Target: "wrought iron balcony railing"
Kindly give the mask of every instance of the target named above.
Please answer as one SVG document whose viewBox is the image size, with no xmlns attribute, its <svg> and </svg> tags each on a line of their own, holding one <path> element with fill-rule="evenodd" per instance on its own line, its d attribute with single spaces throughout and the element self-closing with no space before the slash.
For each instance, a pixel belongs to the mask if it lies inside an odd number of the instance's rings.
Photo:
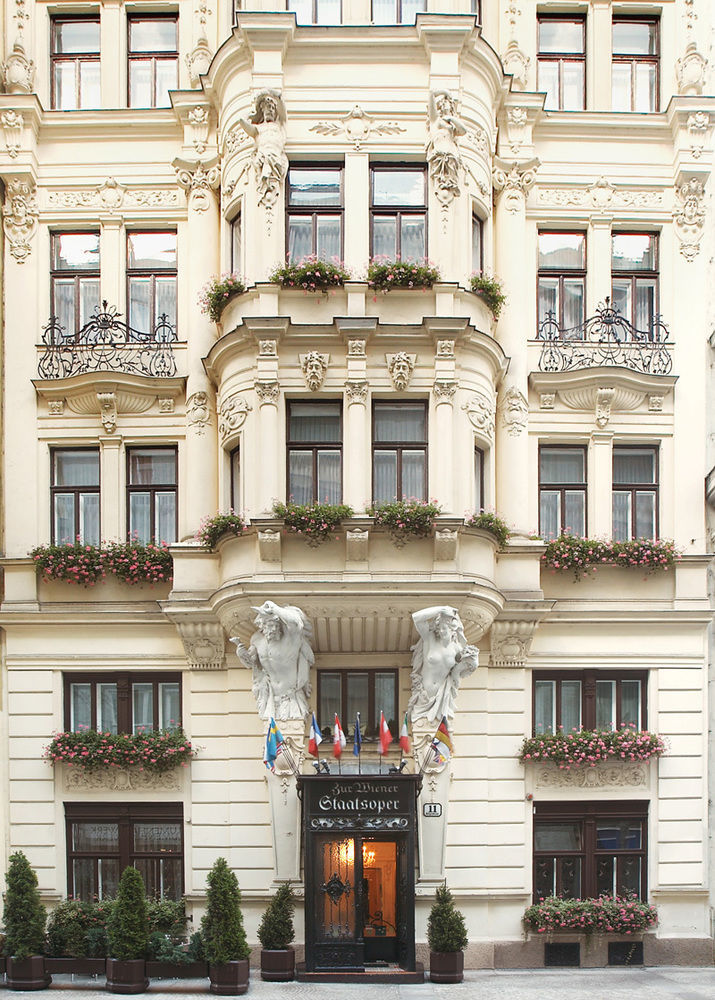
<svg viewBox="0 0 715 1000">
<path fill-rule="evenodd" d="M 539 370 L 546 372 L 561 372 L 600 366 L 620 367 L 651 375 L 668 375 L 672 368 L 671 345 L 667 328 L 657 314 L 649 331 L 638 330 L 615 309 L 610 305 L 610 299 L 606 298 L 605 303 L 598 306 L 595 316 L 588 319 L 581 325 L 565 329 L 560 327 L 553 312 L 548 312 L 539 327 L 538 338 L 544 341 L 539 361 Z"/>
<path fill-rule="evenodd" d="M 45 348 L 38 364 L 38 375 L 44 379 L 59 379 L 90 372 L 111 371 L 162 378 L 169 378 L 176 375 L 176 362 L 172 346 L 177 340 L 176 330 L 170 323 L 166 314 L 161 315 L 153 330 L 148 333 L 136 330 L 121 319 L 121 314 L 104 300 L 80 330 L 70 335 L 53 315 L 43 329 L 42 342 Z"/>
</svg>

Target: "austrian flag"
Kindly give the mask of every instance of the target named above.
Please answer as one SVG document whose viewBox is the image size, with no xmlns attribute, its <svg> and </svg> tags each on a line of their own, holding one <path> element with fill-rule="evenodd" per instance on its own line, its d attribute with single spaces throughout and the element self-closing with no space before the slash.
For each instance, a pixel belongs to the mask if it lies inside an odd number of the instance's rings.
<svg viewBox="0 0 715 1000">
<path fill-rule="evenodd" d="M 337 712 L 335 715 L 333 744 L 333 754 L 335 758 L 339 758 L 343 749 L 346 745 L 346 738 L 341 726 Z"/>
<path fill-rule="evenodd" d="M 387 723 L 384 717 L 384 714 L 381 710 L 379 731 L 378 752 L 381 755 L 386 754 L 393 738 Z"/>
<path fill-rule="evenodd" d="M 308 753 L 316 758 L 319 756 L 318 752 L 318 748 L 323 739 L 314 713 L 312 713 L 308 749 Z"/>
</svg>

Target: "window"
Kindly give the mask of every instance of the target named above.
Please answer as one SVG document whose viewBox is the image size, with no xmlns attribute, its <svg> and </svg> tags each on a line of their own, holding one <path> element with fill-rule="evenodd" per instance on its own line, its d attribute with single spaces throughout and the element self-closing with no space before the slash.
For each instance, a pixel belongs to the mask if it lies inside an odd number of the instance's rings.
<svg viewBox="0 0 715 1000">
<path fill-rule="evenodd" d="M 538 16 L 538 54 L 537 59 L 538 91 L 546 91 L 545 110 L 583 110 L 585 106 L 585 19 L 577 17 L 564 17 Z"/>
<path fill-rule="evenodd" d="M 127 453 L 127 493 L 128 531 L 130 538 L 136 537 L 142 544 L 150 541 L 172 543 L 177 539 L 177 450 L 171 447 L 152 448 L 130 448 Z"/>
<path fill-rule="evenodd" d="M 659 110 L 659 24 L 657 19 L 637 18 L 613 18 L 612 30 L 613 58 L 612 67 L 612 110 L 630 112 L 653 112 Z"/>
<path fill-rule="evenodd" d="M 170 107 L 169 91 L 178 88 L 178 20 L 176 16 L 149 17 L 129 17 L 128 26 L 129 37 L 128 46 L 129 57 L 128 78 L 129 87 L 128 102 L 130 108 L 151 108 Z"/>
<path fill-rule="evenodd" d="M 658 511 L 658 473 L 657 448 L 650 447 L 614 446 L 612 455 L 613 461 L 612 528 L 613 539 L 619 541 L 635 538 L 656 538 L 658 529 L 657 521 Z"/>
<path fill-rule="evenodd" d="M 100 260 L 98 232 L 51 233 L 51 302 L 52 314 L 62 328 L 64 337 L 74 338 L 80 329 L 86 324 L 100 304 Z"/>
<path fill-rule="evenodd" d="M 231 241 L 230 252 L 231 272 L 240 275 L 243 273 L 242 260 L 242 216 L 240 210 L 234 217 L 230 224 Z"/>
<path fill-rule="evenodd" d="M 425 258 L 427 245 L 426 222 L 426 196 L 425 171 L 423 167 L 405 168 L 374 167 L 372 171 L 371 252 L 373 257 L 383 256 L 393 260 L 397 258 L 419 260 Z"/>
<path fill-rule="evenodd" d="M 132 328 L 150 339 L 155 336 L 158 326 L 165 323 L 175 329 L 176 323 L 177 276 L 177 237 L 175 232 L 129 232 L 127 236 L 127 275 L 128 321 Z"/>
<path fill-rule="evenodd" d="M 561 729 L 566 733 L 581 729 L 617 730 L 624 726 L 637 730 L 646 729 L 646 701 L 647 675 L 644 671 L 618 675 L 604 671 L 585 671 L 578 674 L 564 672 L 552 673 L 535 672 L 533 680 L 534 731 L 536 735 Z"/>
<path fill-rule="evenodd" d="M 376 502 L 388 502 L 396 498 L 427 499 L 427 412 L 425 402 L 374 402 L 373 407 L 373 497 Z"/>
<path fill-rule="evenodd" d="M 654 324 L 658 309 L 658 242 L 656 233 L 613 233 L 612 238 L 612 299 L 614 308 L 638 331 L 652 338 Z"/>
<path fill-rule="evenodd" d="M 397 670 L 353 670 L 327 671 L 318 671 L 318 685 L 319 719 L 324 733 L 331 734 L 335 712 L 339 715 L 340 721 L 347 738 L 353 738 L 356 713 L 360 713 L 361 735 L 365 738 L 377 738 L 379 730 L 380 713 L 383 712 L 393 736 L 397 737 L 398 674 Z"/>
<path fill-rule="evenodd" d="M 483 223 L 477 214 L 473 212 L 472 217 L 471 233 L 472 237 L 472 260 L 471 265 L 473 273 L 481 273 L 483 270 Z"/>
<path fill-rule="evenodd" d="M 342 216 L 343 212 L 342 171 L 341 167 L 306 167 L 290 166 L 286 186 L 287 208 L 286 238 L 288 260 L 298 262 L 310 254 L 329 260 L 342 257 Z"/>
<path fill-rule="evenodd" d="M 548 541 L 564 533 L 586 536 L 586 449 L 582 447 L 558 446 L 541 446 L 539 452 L 540 531 L 542 538 Z"/>
<path fill-rule="evenodd" d="M 53 109 L 66 111 L 87 108 L 99 108 L 101 103 L 100 88 L 100 22 L 98 18 L 51 18 L 51 105 Z"/>
<path fill-rule="evenodd" d="M 230 452 L 230 506 L 232 511 L 237 512 L 241 510 L 240 489 L 240 448 L 236 447 Z"/>
<path fill-rule="evenodd" d="M 484 508 L 485 501 L 484 494 L 484 452 L 480 449 L 475 447 L 475 497 L 474 510 L 478 512 Z"/>
<path fill-rule="evenodd" d="M 94 730 L 113 733 L 122 732 L 135 733 L 181 727 L 181 691 L 179 674 L 146 674 L 112 673 L 103 674 L 95 672 L 91 674 L 64 674 L 65 726 L 68 731 Z"/>
<path fill-rule="evenodd" d="M 534 902 L 553 895 L 572 899 L 597 897 L 603 894 L 646 898 L 647 854 L 646 848 L 648 803 L 644 801 L 621 801 L 608 802 L 539 802 L 534 806 Z"/>
<path fill-rule="evenodd" d="M 341 0 L 288 0 L 288 10 L 295 12 L 297 24 L 336 25 L 341 24 Z"/>
<path fill-rule="evenodd" d="M 287 493 L 290 500 L 301 504 L 314 502 L 341 503 L 342 446 L 341 405 L 337 402 L 288 402 L 287 465 Z"/>
<path fill-rule="evenodd" d="M 88 900 L 115 897 L 121 873 L 130 864 L 138 869 L 145 883 L 147 897 L 154 898 L 180 899 L 183 893 L 183 808 L 181 803 L 99 803 L 75 802 L 65 804 L 68 871 L 68 896 Z"/>
<path fill-rule="evenodd" d="M 414 24 L 417 13 L 425 12 L 427 8 L 426 0 L 372 0 L 372 23 L 377 24 Z"/>
<path fill-rule="evenodd" d="M 84 544 L 99 545 L 100 539 L 100 470 L 98 449 L 53 449 L 51 453 L 51 483 L 52 543 L 58 545 L 71 544 L 77 539 Z"/>
<path fill-rule="evenodd" d="M 553 323 L 557 324 L 560 335 L 566 337 L 572 336 L 581 337 L 583 332 L 578 329 L 584 323 L 585 315 L 586 245 L 585 234 L 577 232 L 538 232 L 538 330 L 542 336 L 546 327 Z"/>
</svg>

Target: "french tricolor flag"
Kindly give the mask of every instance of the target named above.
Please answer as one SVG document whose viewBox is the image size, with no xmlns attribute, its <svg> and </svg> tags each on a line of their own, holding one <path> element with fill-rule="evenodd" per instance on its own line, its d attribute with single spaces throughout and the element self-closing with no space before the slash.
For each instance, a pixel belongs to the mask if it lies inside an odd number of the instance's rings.
<svg viewBox="0 0 715 1000">
<path fill-rule="evenodd" d="M 314 713 L 312 712 L 310 732 L 308 747 L 308 753 L 317 758 L 319 755 L 318 748 L 323 739 Z"/>
</svg>

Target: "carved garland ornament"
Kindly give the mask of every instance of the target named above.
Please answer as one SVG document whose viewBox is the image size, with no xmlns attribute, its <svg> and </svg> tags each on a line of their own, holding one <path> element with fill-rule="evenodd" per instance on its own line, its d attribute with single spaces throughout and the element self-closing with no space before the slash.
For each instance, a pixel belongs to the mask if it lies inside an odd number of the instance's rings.
<svg viewBox="0 0 715 1000">
<path fill-rule="evenodd" d="M 128 791 L 180 791 L 182 787 L 181 772 L 176 770 L 158 773 L 130 769 L 110 768 L 104 770 L 87 772 L 79 767 L 63 768 L 64 776 L 64 785 L 67 790 Z"/>
<path fill-rule="evenodd" d="M 387 135 L 404 133 L 405 129 L 393 121 L 376 124 L 375 119 L 366 114 L 359 105 L 355 105 L 349 113 L 337 121 L 320 121 L 308 130 L 319 134 L 334 137 L 344 136 L 352 144 L 355 151 L 359 151 L 364 143 L 373 135 Z"/>
<path fill-rule="evenodd" d="M 568 770 L 555 767 L 547 767 L 537 771 L 536 782 L 537 786 L 558 787 L 605 788 L 633 786 L 646 786 L 648 773 L 647 768 L 641 764 L 622 764 L 597 765 L 593 767 L 573 767 Z"/>
</svg>

